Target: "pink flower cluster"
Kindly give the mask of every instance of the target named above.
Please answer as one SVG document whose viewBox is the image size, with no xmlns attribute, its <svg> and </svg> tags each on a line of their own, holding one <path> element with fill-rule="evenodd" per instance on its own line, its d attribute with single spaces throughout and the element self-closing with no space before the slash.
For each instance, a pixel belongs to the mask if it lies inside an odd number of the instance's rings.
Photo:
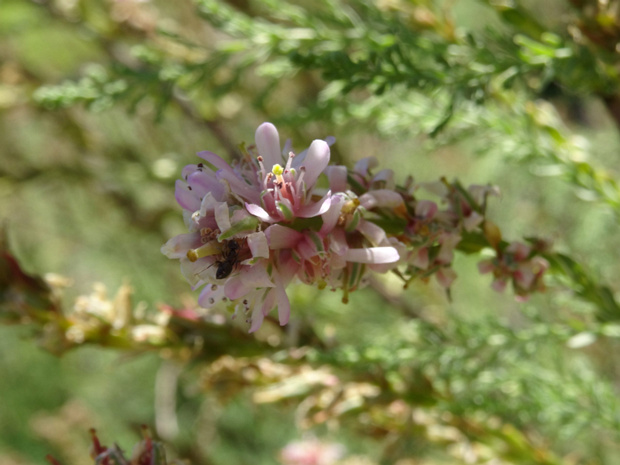
<svg viewBox="0 0 620 465">
<path fill-rule="evenodd" d="M 360 198 L 346 189 L 348 172 L 344 166 L 329 166 L 331 140 L 314 140 L 308 149 L 295 155 L 288 142 L 282 151 L 278 132 L 272 124 L 264 123 L 256 131 L 256 145 L 246 152 L 243 158 L 230 164 L 212 152 L 198 153 L 206 163 L 185 166 L 182 179 L 176 183 L 176 199 L 184 210 L 184 219 L 190 232 L 172 238 L 162 248 L 162 253 L 171 258 L 180 259 L 182 272 L 195 289 L 204 286 L 199 298 L 199 305 L 208 308 L 223 300 L 234 307 L 235 314 L 247 314 L 251 332 L 259 329 L 264 318 L 272 309 L 277 308 L 280 324 L 284 325 L 289 321 L 290 305 L 285 289 L 295 277 L 306 283 L 344 289 L 345 293 L 361 286 L 369 270 L 385 271 L 396 266 L 400 256 L 394 245 L 398 241 L 389 238 L 381 228 L 364 219 L 361 210 L 403 200 L 395 193 L 385 194 L 384 190 L 370 191 Z M 323 172 L 327 173 L 330 189 L 320 189 L 316 183 Z"/>
<path fill-rule="evenodd" d="M 346 303 L 349 292 L 364 286 L 371 272 L 383 273 L 392 270 L 407 283 L 416 278 L 425 280 L 434 275 L 442 287 L 449 288 L 456 276 L 452 266 L 455 247 L 466 249 L 473 236 L 493 244 L 485 232 L 485 213 L 487 196 L 499 194 L 493 186 L 472 186 L 465 190 L 458 182 L 450 183 L 444 179 L 435 183 L 415 184 L 410 177 L 403 187 L 395 185 L 393 171 L 388 169 L 375 172 L 376 160 L 370 157 L 358 161 L 351 171 L 344 166 L 330 165 L 330 147 L 334 138 L 313 141 L 309 148 L 295 154 L 289 140 L 282 150 L 278 131 L 271 123 L 263 123 L 256 131 L 255 144 L 244 151 L 242 158 L 230 164 L 212 152 L 199 152 L 203 162 L 183 168 L 183 179 L 176 183 L 176 199 L 183 209 L 188 233 L 172 238 L 161 249 L 167 257 L 180 260 L 182 272 L 194 288 L 202 287 L 198 302 L 205 309 L 224 301 L 238 315 L 245 314 L 251 331 L 256 331 L 270 311 L 277 307 L 280 325 L 289 321 L 290 304 L 285 288 L 294 280 L 324 288 L 341 289 Z M 500 283 L 508 272 L 513 273 L 518 294 L 522 295 L 536 287 L 545 268 L 539 263 L 521 261 L 518 270 L 513 270 L 511 261 L 493 269 Z M 438 202 L 418 198 L 419 192 L 440 197 Z M 507 248 L 504 258 L 515 255 Z"/>
<path fill-rule="evenodd" d="M 465 190 L 458 182 L 450 183 L 443 179 L 437 182 L 412 185 L 404 196 L 411 212 L 407 217 L 403 240 L 410 248 L 407 272 L 409 276 L 408 282 L 417 278 L 426 279 L 433 274 L 442 287 L 449 288 L 457 276 L 452 267 L 455 249 L 462 244 L 464 235 L 483 235 L 482 228 L 487 197 L 500 195 L 498 189 L 494 186 L 473 185 Z M 412 192 L 419 190 L 425 191 L 440 197 L 439 203 L 427 199 L 417 200 Z M 440 210 L 440 205 L 445 207 Z"/>
<path fill-rule="evenodd" d="M 518 242 L 512 242 L 504 248 L 499 250 L 496 258 L 485 260 L 479 263 L 478 268 L 481 273 L 493 273 L 494 278 L 492 286 L 497 292 L 504 292 L 508 282 L 512 282 L 514 290 L 518 300 L 525 301 L 531 293 L 545 290 L 543 276 L 549 267 L 549 262 L 539 254 L 537 248 Z M 546 243 L 542 245 L 543 249 L 547 247 Z"/>
</svg>

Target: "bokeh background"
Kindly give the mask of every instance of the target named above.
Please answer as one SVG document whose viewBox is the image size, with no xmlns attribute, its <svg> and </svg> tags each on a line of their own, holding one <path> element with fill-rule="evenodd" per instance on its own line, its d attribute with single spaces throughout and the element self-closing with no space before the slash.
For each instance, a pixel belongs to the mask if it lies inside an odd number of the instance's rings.
<svg viewBox="0 0 620 465">
<path fill-rule="evenodd" d="M 174 183 L 184 165 L 196 162 L 195 152 L 208 149 L 230 159 L 240 142 L 252 143 L 255 128 L 263 121 L 273 121 L 299 151 L 317 137 L 336 136 L 332 157 L 343 164 L 374 155 L 382 167 L 395 169 L 398 181 L 412 174 L 418 182 L 458 177 L 464 185 L 492 183 L 501 187 L 502 197 L 491 200 L 488 215 L 510 240 L 536 235 L 552 239 L 556 247 L 585 264 L 603 282 L 615 284 L 620 273 L 617 217 L 604 205 L 589 202 L 562 179 L 542 175 L 487 133 L 465 139 L 456 120 L 454 131 L 432 138 L 425 129 L 433 118 L 432 94 L 411 104 L 410 120 L 401 121 L 378 108 L 355 119 L 331 107 L 322 116 L 307 109 L 320 100 L 326 84 L 318 71 L 286 72 L 286 63 L 243 49 L 181 94 L 173 85 L 148 90 L 152 69 L 174 74 L 174 61 L 208 54 L 230 40 L 224 31 L 197 14 L 200 2 L 156 0 L 2 0 L 0 7 L 0 217 L 14 251 L 28 272 L 60 274 L 73 284 L 65 292 L 65 302 L 92 291 L 94 283 L 103 283 L 112 296 L 123 282 L 131 283 L 136 301 L 144 301 L 152 310 L 159 302 L 178 307 L 197 298 L 184 281 L 176 264 L 158 251 L 167 239 L 184 231 L 181 211 L 174 200 Z M 221 403 L 201 382 L 202 363 L 174 361 L 156 353 L 124 353 L 87 346 L 58 357 L 38 348 L 27 326 L 0 326 L 0 464 L 40 464 L 49 452 L 68 465 L 84 463 L 88 448 L 88 428 L 96 427 L 104 441 L 128 448 L 139 439 L 139 425 L 147 424 L 171 444 L 171 453 L 200 464 L 276 464 L 279 451 L 289 442 L 306 434 L 295 426 L 296 402 L 257 406 L 244 391 Z M 459 255 L 455 264 L 458 277 L 451 291 L 452 301 L 435 282 L 416 284 L 405 290 L 387 275 L 377 287 L 355 292 L 346 306 L 335 293 L 297 286 L 291 290 L 293 324 L 302 319 L 350 344 L 381 344 L 397 333 L 401 315 L 397 302 L 405 302 L 422 318 L 440 326 L 458 324 L 465 341 L 479 332 L 492 335 L 495 323 L 518 329 L 560 321 L 578 328 L 590 319 L 588 306 L 575 301 L 567 291 L 547 293 L 520 305 L 509 291 L 500 295 L 490 289 L 490 278 L 477 273 L 478 256 Z M 537 435 L 563 457 L 608 464 L 620 459 L 616 438 L 609 425 L 618 424 L 614 404 L 598 405 L 599 399 L 614 399 L 620 377 L 614 341 L 598 341 L 584 349 L 568 348 L 553 339 L 538 341 L 534 353 L 506 369 L 526 378 L 544 373 L 557 390 L 523 391 L 524 384 L 471 402 L 495 404 L 488 410 Z M 618 131 L 597 96 L 567 94 L 550 86 L 531 99 L 543 99 L 595 156 L 597 165 L 617 176 Z M 477 32 L 489 27 L 506 28 L 499 16 L 482 2 L 463 0 L 456 2 L 411 2 L 421 14 L 442 11 L 455 27 Z M 329 422 L 312 430 L 315 436 L 343 444 L 358 463 L 391 463 L 381 456 L 388 437 L 368 441 L 355 429 Z M 114 85 L 104 77 L 117 58 L 131 64 L 156 51 L 168 58 L 151 57 L 152 68 L 137 64 L 145 88 L 116 99 Z M 411 464 L 476 463 L 457 460 L 442 450 L 441 443 L 413 436 L 411 442 Z M 550 30 L 561 31 L 569 6 L 560 1 L 527 3 Z M 221 4 L 249 12 L 258 24 L 269 14 L 257 2 L 233 1 Z M 160 33 L 159 28 L 178 33 L 196 45 L 182 47 L 180 38 Z M 542 411 L 533 424 L 537 407 L 547 404 L 560 406 L 557 412 Z M 177 402 L 172 412 L 162 402 L 171 391 Z M 497 387 L 495 376 L 500 365 L 489 372 L 488 389 Z M 610 416 L 605 428 L 595 425 L 606 409 Z M 582 397 L 601 383 L 606 393 Z M 583 372 L 581 390 L 567 392 L 578 380 Z M 522 404 L 525 417 L 514 414 Z M 346 97 L 363 101 L 364 94 Z M 233 75 L 242 61 L 243 73 Z M 419 127 L 408 124 L 418 117 Z M 467 357 L 476 361 L 475 349 Z"/>
</svg>

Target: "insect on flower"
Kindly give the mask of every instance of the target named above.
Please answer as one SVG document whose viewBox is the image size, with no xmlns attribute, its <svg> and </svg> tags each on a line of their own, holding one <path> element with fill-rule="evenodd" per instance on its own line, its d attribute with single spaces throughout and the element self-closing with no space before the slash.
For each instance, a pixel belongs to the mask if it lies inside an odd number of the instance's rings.
<svg viewBox="0 0 620 465">
<path fill-rule="evenodd" d="M 217 266 L 216 275 L 216 279 L 224 279 L 228 277 L 231 273 L 238 262 L 240 247 L 237 241 L 231 239 L 226 245 L 221 255 L 222 259 L 215 262 Z"/>
</svg>

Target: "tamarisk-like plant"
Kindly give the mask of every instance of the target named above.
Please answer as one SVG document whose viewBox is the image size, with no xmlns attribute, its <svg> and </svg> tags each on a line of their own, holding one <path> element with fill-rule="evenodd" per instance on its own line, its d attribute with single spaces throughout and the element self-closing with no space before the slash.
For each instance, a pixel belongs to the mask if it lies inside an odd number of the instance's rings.
<svg viewBox="0 0 620 465">
<path fill-rule="evenodd" d="M 256 131 L 256 143 L 243 150 L 243 157 L 231 165 L 215 154 L 207 151 L 197 154 L 205 161 L 183 168 L 183 179 L 176 182 L 176 199 L 182 207 L 189 232 L 172 238 L 161 249 L 167 257 L 180 260 L 183 274 L 194 288 L 204 286 L 197 302 L 206 309 L 223 300 L 235 313 L 247 314 L 251 332 L 256 331 L 271 310 L 277 308 L 281 326 L 289 322 L 290 304 L 285 288 L 297 277 L 302 283 L 343 291 L 343 302 L 347 302 L 349 292 L 365 285 L 371 272 L 394 271 L 407 284 L 415 278 L 427 279 L 433 275 L 447 290 L 457 276 L 452 267 L 454 248 L 478 250 L 484 246 L 499 246 L 501 237 L 497 228 L 484 217 L 488 197 L 500 193 L 496 187 L 475 185 L 466 189 L 458 182 L 415 183 L 411 176 L 398 186 L 392 169 L 375 170 L 376 158 L 362 158 L 353 168 L 329 164 L 331 139 L 313 141 L 309 148 L 297 154 L 291 151 L 291 142 L 287 141 L 282 151 L 277 129 L 271 123 L 263 123 Z M 504 248 L 499 258 L 481 263 L 481 271 L 495 273 L 494 287 L 500 291 L 510 279 L 521 298 L 543 288 L 542 277 L 550 264 L 539 255 L 542 250 L 516 243 Z M 419 199 L 421 191 L 435 195 L 439 201 Z M 322 175 L 327 179 L 322 188 L 318 181 Z"/>
</svg>

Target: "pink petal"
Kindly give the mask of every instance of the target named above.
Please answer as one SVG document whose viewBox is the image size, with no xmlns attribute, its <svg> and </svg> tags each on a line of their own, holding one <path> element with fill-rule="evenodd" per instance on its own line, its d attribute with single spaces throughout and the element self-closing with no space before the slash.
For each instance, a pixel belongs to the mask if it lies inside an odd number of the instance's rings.
<svg viewBox="0 0 620 465">
<path fill-rule="evenodd" d="M 199 168 L 197 164 L 191 164 L 183 167 L 182 172 L 182 179 L 185 180 L 193 173 L 199 170 Z M 212 172 L 212 169 L 208 171 Z M 203 169 L 206 168 L 205 166 Z"/>
<path fill-rule="evenodd" d="M 535 275 L 529 263 L 524 264 L 520 264 L 517 271 L 514 272 L 513 277 L 515 281 L 521 288 L 525 289 L 529 289 L 535 279 Z"/>
<path fill-rule="evenodd" d="M 372 182 L 375 183 L 379 182 L 383 183 L 386 188 L 391 190 L 394 186 L 394 182 L 393 180 L 394 174 L 393 170 L 389 169 L 385 169 L 380 171 L 373 177 Z"/>
<path fill-rule="evenodd" d="M 215 175 L 211 175 L 203 171 L 196 171 L 187 177 L 187 182 L 198 195 L 199 197 L 203 197 L 205 194 L 210 193 L 219 201 L 224 201 L 226 194 L 226 187 L 216 179 Z"/>
<path fill-rule="evenodd" d="M 235 300 L 244 296 L 248 293 L 258 288 L 269 288 L 275 286 L 271 280 L 264 266 L 258 265 L 252 266 L 244 266 L 240 273 L 228 279 L 224 287 L 225 288 L 224 295 L 231 300 Z"/>
<path fill-rule="evenodd" d="M 379 189 L 377 190 L 370 191 L 364 194 L 359 198 L 361 205 L 368 209 L 376 207 L 394 208 L 404 203 L 401 195 L 393 190 L 385 189 Z"/>
<path fill-rule="evenodd" d="M 436 203 L 428 200 L 421 200 L 417 202 L 415 209 L 415 216 L 421 217 L 425 219 L 429 219 L 433 218 L 438 208 Z"/>
<path fill-rule="evenodd" d="M 380 227 L 371 222 L 361 219 L 356 229 L 362 233 L 373 245 L 383 245 L 387 238 L 385 231 Z"/>
<path fill-rule="evenodd" d="M 319 232 L 320 234 L 325 235 L 330 233 L 334 229 L 337 224 L 343 206 L 345 202 L 344 196 L 340 194 L 334 194 L 331 198 L 330 206 L 328 210 L 320 216 L 322 216 L 323 224 Z"/>
<path fill-rule="evenodd" d="M 439 241 L 441 244 L 439 252 L 435 260 L 439 263 L 446 264 L 451 263 L 454 257 L 454 253 L 453 251 L 456 246 L 461 240 L 460 234 L 452 233 L 442 233 L 440 236 Z"/>
<path fill-rule="evenodd" d="M 506 248 L 506 252 L 514 255 L 515 260 L 520 261 L 525 259 L 531 253 L 531 249 L 528 245 L 518 242 L 513 242 Z"/>
<path fill-rule="evenodd" d="M 280 252 L 279 257 L 279 264 L 278 268 L 279 272 L 279 278 L 281 281 L 282 285 L 286 287 L 295 277 L 300 267 L 298 263 L 294 259 L 290 249 L 288 250 L 285 249 Z"/>
<path fill-rule="evenodd" d="M 478 269 L 481 274 L 484 274 L 492 272 L 495 268 L 495 264 L 494 264 L 493 260 L 489 259 L 488 260 L 484 260 L 478 263 Z"/>
<path fill-rule="evenodd" d="M 499 292 L 504 292 L 505 289 L 507 285 L 507 281 L 506 278 L 500 278 L 494 280 L 491 287 L 496 291 Z"/>
<path fill-rule="evenodd" d="M 179 180 L 177 180 L 175 184 L 175 197 L 179 205 L 183 208 L 189 211 L 194 212 L 200 208 L 200 199 L 198 195 L 192 191 L 186 182 Z"/>
<path fill-rule="evenodd" d="M 231 224 L 235 224 L 244 220 L 247 218 L 251 218 L 252 216 L 244 209 L 238 209 L 233 211 L 231 218 Z"/>
<path fill-rule="evenodd" d="M 424 270 L 428 269 L 429 263 L 429 252 L 427 246 L 418 250 L 414 258 L 411 263 L 418 268 Z"/>
<path fill-rule="evenodd" d="M 303 234 L 290 228 L 277 224 L 270 226 L 264 231 L 269 244 L 269 248 L 273 250 L 294 248 L 300 240 L 304 237 Z"/>
<path fill-rule="evenodd" d="M 333 192 L 342 192 L 346 191 L 347 187 L 347 168 L 344 166 L 328 166 L 325 170 L 327 177 L 328 177 L 330 190 Z"/>
<path fill-rule="evenodd" d="M 234 172 L 231 166 L 223 159 L 214 153 L 209 151 L 202 151 L 197 153 L 197 155 L 205 160 L 219 170 L 223 170 L 231 172 Z"/>
<path fill-rule="evenodd" d="M 262 311 L 262 300 L 257 300 L 253 309 L 251 317 L 251 326 L 248 333 L 252 333 L 258 330 L 261 326 L 264 319 L 264 315 Z"/>
<path fill-rule="evenodd" d="M 267 171 L 271 171 L 272 167 L 276 164 L 282 163 L 282 158 L 280 146 L 280 141 L 278 132 L 275 126 L 271 123 L 265 122 L 258 127 L 255 134 L 255 140 L 259 155 L 262 156 L 264 165 Z"/>
<path fill-rule="evenodd" d="M 290 315 L 290 302 L 286 293 L 285 288 L 281 285 L 275 287 L 276 294 L 278 311 L 279 321 L 280 325 L 282 326 L 286 325 L 289 321 Z"/>
<path fill-rule="evenodd" d="M 255 204 L 246 203 L 245 206 L 247 211 L 252 215 L 256 217 L 265 222 L 274 223 L 276 220 L 271 217 L 263 208 Z"/>
<path fill-rule="evenodd" d="M 246 200 L 253 202 L 258 202 L 260 198 L 260 192 L 258 188 L 254 188 L 249 185 L 234 172 L 225 170 L 219 170 L 216 174 L 217 180 L 222 180 L 228 183 L 232 192 L 242 197 Z"/>
<path fill-rule="evenodd" d="M 306 170 L 304 181 L 309 191 L 316 182 L 319 176 L 327 166 L 329 164 L 330 156 L 330 149 L 326 142 L 322 140 L 314 140 L 310 146 L 304 162 Z"/>
<path fill-rule="evenodd" d="M 440 197 L 445 197 L 448 193 L 448 189 L 444 183 L 440 181 L 420 183 L 419 182 L 418 186 L 423 188 L 432 193 Z"/>
<path fill-rule="evenodd" d="M 311 203 L 303 207 L 298 211 L 296 216 L 303 218 L 309 218 L 321 215 L 328 211 L 331 205 L 331 190 L 322 198 L 316 202 Z"/>
<path fill-rule="evenodd" d="M 346 240 L 346 236 L 344 231 L 340 228 L 335 230 L 328 236 L 330 243 L 329 249 L 337 255 L 345 255 L 349 248 Z"/>
<path fill-rule="evenodd" d="M 350 249 L 347 251 L 345 256 L 347 261 L 351 262 L 380 264 L 381 263 L 393 263 L 399 261 L 400 258 L 397 250 L 393 247 L 372 247 L 368 248 L 364 248 Z"/>
<path fill-rule="evenodd" d="M 364 177 L 368 176 L 369 169 L 374 167 L 378 165 L 378 160 L 374 157 L 367 157 L 360 160 L 356 163 L 354 167 L 354 171 Z"/>
<path fill-rule="evenodd" d="M 274 307 L 276 299 L 277 293 L 276 288 L 271 288 L 265 295 L 262 305 L 262 313 L 266 316 Z"/>
<path fill-rule="evenodd" d="M 323 244 L 319 242 L 318 244 L 312 240 L 312 238 L 308 236 L 305 236 L 303 241 L 299 242 L 296 247 L 296 250 L 303 259 L 309 260 L 318 255 L 322 252 L 324 252 L 324 248 Z"/>
<path fill-rule="evenodd" d="M 220 286 L 211 284 L 207 284 L 200 294 L 198 299 L 198 303 L 200 307 L 207 308 L 211 307 L 222 300 L 224 296 L 224 290 L 223 286 Z"/>
<path fill-rule="evenodd" d="M 292 163 L 292 167 L 297 170 L 299 170 L 300 166 L 303 165 L 309 150 L 310 149 L 306 149 L 299 153 L 298 153 Z M 335 137 L 331 136 L 327 136 L 324 140 L 326 144 L 330 147 L 336 142 Z M 290 149 L 283 152 L 287 155 L 288 153 Z"/>
<path fill-rule="evenodd" d="M 253 258 L 269 258 L 269 248 L 266 236 L 264 232 L 258 232 L 247 235 L 247 243 L 250 249 Z"/>
<path fill-rule="evenodd" d="M 167 241 L 160 249 L 162 254 L 171 259 L 178 259 L 186 257 L 188 250 L 193 248 L 200 247 L 201 243 L 199 234 L 195 233 L 187 233 L 185 234 L 181 234 L 174 237 Z"/>
</svg>

